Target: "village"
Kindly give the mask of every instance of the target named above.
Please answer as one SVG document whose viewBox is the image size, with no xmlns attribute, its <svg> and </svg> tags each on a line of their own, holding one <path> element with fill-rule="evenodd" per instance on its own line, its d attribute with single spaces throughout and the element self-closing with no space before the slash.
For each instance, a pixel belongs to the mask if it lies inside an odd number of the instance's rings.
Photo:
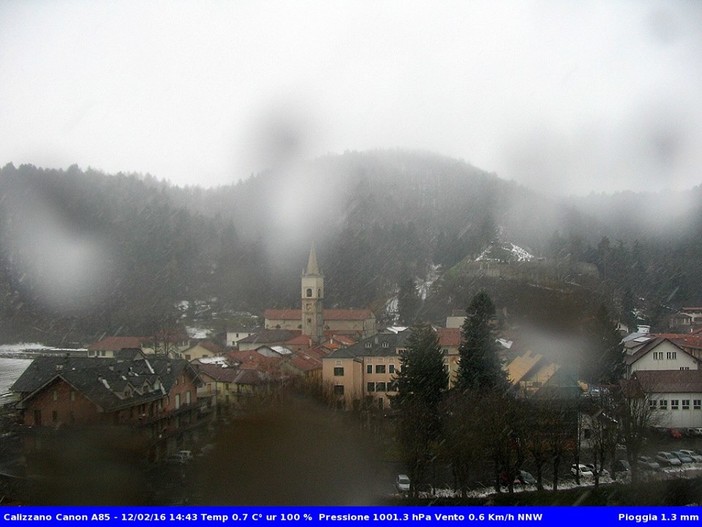
<svg viewBox="0 0 702 527">
<path fill-rule="evenodd" d="M 285 388 L 311 395 L 332 410 L 379 422 L 384 429 L 398 416 L 392 401 L 398 393 L 397 377 L 412 329 L 404 327 L 380 327 L 372 310 L 324 308 L 324 280 L 313 245 L 300 284 L 300 308 L 265 310 L 263 327 L 252 330 L 232 328 L 221 334 L 192 340 L 185 332 L 166 331 L 156 337 L 108 336 L 79 350 L 35 358 L 11 388 L 13 402 L 5 405 L 4 425 L 17 446 L 2 453 L 23 458 L 30 471 L 32 461 L 66 446 L 76 432 L 95 431 L 123 446 L 120 454 L 151 465 L 170 464 L 181 470 L 197 455 L 205 455 L 217 440 L 218 425 L 230 424 L 276 400 Z M 691 449 L 700 447 L 702 433 L 702 308 L 684 308 L 671 319 L 669 332 L 653 333 L 645 325 L 632 330 L 620 326 L 623 380 L 637 383 L 648 410 L 647 434 L 664 445 L 686 446 L 689 459 L 675 462 L 655 454 L 657 442 L 638 452 L 635 461 L 642 472 L 689 463 L 689 467 L 702 467 L 702 457 Z M 556 401 L 567 401 L 577 409 L 569 421 L 557 423 L 566 433 L 566 449 L 577 453 L 564 457 L 567 475 L 568 467 L 578 483 L 598 472 L 596 480 L 611 481 L 617 478 L 605 469 L 603 458 L 593 464 L 587 453 L 597 448 L 595 438 L 604 424 L 618 426 L 602 400 L 609 388 L 582 382 L 572 362 L 555 360 L 546 350 L 520 346 L 518 332 L 496 331 L 495 348 L 509 383 L 509 392 L 515 400 L 540 400 L 556 406 Z M 452 313 L 443 327 L 434 327 L 450 389 L 456 383 L 465 313 Z M 631 469 L 625 452 L 617 451 L 607 466 L 617 461 L 625 477 Z M 536 483 L 520 466 L 509 487 Z M 389 492 L 405 493 L 410 487 L 388 484 Z M 396 471 L 404 472 L 400 462 Z"/>
</svg>

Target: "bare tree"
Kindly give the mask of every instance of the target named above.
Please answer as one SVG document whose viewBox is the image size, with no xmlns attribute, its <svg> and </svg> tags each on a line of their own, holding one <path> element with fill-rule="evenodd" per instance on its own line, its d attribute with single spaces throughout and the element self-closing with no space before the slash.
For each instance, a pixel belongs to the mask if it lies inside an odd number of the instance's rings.
<svg viewBox="0 0 702 527">
<path fill-rule="evenodd" d="M 550 405 L 550 401 L 535 400 L 531 400 L 528 404 L 527 422 L 524 428 L 524 445 L 534 464 L 536 471 L 537 488 L 543 491 L 543 473 L 544 467 L 549 459 L 549 436 L 554 419 L 552 415 L 553 411 Z"/>
<path fill-rule="evenodd" d="M 632 483 L 636 483 L 639 479 L 639 473 L 637 460 L 641 453 L 647 431 L 655 424 L 657 417 L 654 410 L 650 405 L 649 396 L 643 389 L 635 375 L 630 379 L 621 381 L 616 396 L 618 415 L 621 425 L 621 430 L 627 453 L 627 458 L 631 466 L 632 476 Z"/>
</svg>

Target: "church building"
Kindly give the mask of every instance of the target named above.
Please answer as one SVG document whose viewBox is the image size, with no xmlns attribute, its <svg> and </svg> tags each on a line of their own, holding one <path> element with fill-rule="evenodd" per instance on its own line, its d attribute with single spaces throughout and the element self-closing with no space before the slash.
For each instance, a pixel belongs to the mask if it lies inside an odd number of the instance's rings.
<svg viewBox="0 0 702 527">
<path fill-rule="evenodd" d="M 324 277 L 319 268 L 314 244 L 310 252 L 306 269 L 302 272 L 301 283 L 301 309 L 268 309 L 264 311 L 265 329 L 276 329 L 301 330 L 302 334 L 309 337 L 316 343 L 322 341 L 325 333 L 346 334 L 360 338 L 364 338 L 376 333 L 376 318 L 372 311 L 367 309 L 324 309 L 323 305 L 324 295 Z"/>
</svg>

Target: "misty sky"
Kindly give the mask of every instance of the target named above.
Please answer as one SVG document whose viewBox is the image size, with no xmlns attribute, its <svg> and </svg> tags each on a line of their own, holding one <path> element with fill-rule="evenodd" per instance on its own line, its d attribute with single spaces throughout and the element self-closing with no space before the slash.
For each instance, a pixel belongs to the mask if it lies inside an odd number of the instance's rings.
<svg viewBox="0 0 702 527">
<path fill-rule="evenodd" d="M 0 167 L 8 162 L 63 168 L 75 163 L 103 170 L 148 173 L 175 183 L 207 186 L 229 183 L 259 171 L 328 153 L 377 148 L 419 148 L 459 158 L 502 177 L 558 193 L 675 188 L 688 188 L 702 183 L 702 1 L 462 1 L 458 2 L 380 1 L 258 1 L 160 2 L 8 1 L 0 4 Z"/>
</svg>

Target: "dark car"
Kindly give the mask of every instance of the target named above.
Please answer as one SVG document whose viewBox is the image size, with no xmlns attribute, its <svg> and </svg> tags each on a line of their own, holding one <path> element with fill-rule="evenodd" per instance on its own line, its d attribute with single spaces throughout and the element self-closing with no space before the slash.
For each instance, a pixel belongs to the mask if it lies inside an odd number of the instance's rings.
<svg viewBox="0 0 702 527">
<path fill-rule="evenodd" d="M 702 461 L 702 455 L 692 450 L 688 450 L 682 449 L 677 452 L 679 452 L 688 456 L 692 459 L 693 462 L 697 463 L 701 463 Z"/>
<path fill-rule="evenodd" d="M 681 451 L 672 451 L 671 454 L 677 457 L 682 464 L 689 464 L 694 462 L 693 458 L 687 454 Z"/>
<path fill-rule="evenodd" d="M 626 472 L 630 472 L 631 471 L 631 467 L 629 461 L 623 459 L 619 459 L 615 461 L 613 465 L 613 469 L 614 473 Z"/>
<path fill-rule="evenodd" d="M 681 466 L 681 460 L 671 452 L 661 451 L 656 454 L 655 459 L 661 466 Z"/>
<path fill-rule="evenodd" d="M 516 478 L 515 484 L 517 482 L 523 485 L 530 486 L 536 486 L 537 482 L 535 477 L 530 473 L 526 471 L 520 470 Z"/>
<path fill-rule="evenodd" d="M 645 470 L 658 470 L 661 465 L 652 458 L 648 456 L 640 456 L 637 460 L 637 465 L 641 468 Z"/>
<path fill-rule="evenodd" d="M 513 485 L 517 486 L 521 485 L 528 486 L 535 486 L 537 482 L 533 475 L 525 471 L 522 470 L 518 471 L 513 480 Z M 507 472 L 503 471 L 500 475 L 500 484 L 505 487 L 509 485 L 509 476 Z"/>
<path fill-rule="evenodd" d="M 619 459 L 614 462 L 612 467 L 613 471 L 613 475 L 615 478 L 620 477 L 626 478 L 630 476 L 631 472 L 631 468 L 630 464 L 627 460 Z"/>
</svg>

